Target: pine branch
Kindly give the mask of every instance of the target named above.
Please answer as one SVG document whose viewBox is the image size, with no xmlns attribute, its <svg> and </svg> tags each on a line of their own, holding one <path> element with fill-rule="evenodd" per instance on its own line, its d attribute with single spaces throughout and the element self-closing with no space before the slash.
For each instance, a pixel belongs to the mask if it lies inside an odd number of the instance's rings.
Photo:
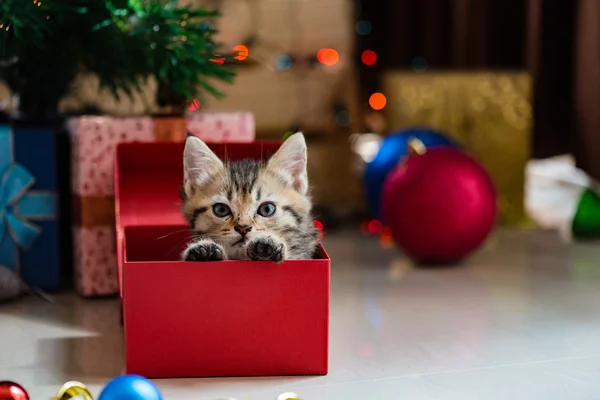
<svg viewBox="0 0 600 400">
<path fill-rule="evenodd" d="M 215 41 L 216 32 L 210 20 L 220 17 L 220 12 L 200 8 L 178 7 L 176 1 L 143 0 L 129 1 L 130 7 L 118 10 L 113 6 L 114 23 L 132 38 L 142 43 L 145 57 L 141 58 L 142 75 L 155 77 L 159 84 L 158 103 L 162 106 L 171 106 L 181 109 L 190 101 L 196 98 L 205 98 L 207 93 L 219 99 L 224 95 L 209 82 L 214 81 L 232 82 L 236 74 L 229 66 L 219 65 L 209 61 L 216 57 L 220 44 Z"/>
</svg>

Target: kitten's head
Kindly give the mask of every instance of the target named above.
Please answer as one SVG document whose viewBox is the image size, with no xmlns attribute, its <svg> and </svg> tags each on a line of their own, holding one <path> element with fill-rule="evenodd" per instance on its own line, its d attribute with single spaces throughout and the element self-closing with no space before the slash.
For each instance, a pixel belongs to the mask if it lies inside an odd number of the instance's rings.
<svg viewBox="0 0 600 400">
<path fill-rule="evenodd" d="M 305 139 L 301 133 L 296 133 L 287 139 L 269 161 L 247 160 L 232 162 L 223 162 L 198 138 L 191 136 L 187 137 L 184 153 L 184 181 L 182 190 L 183 212 L 191 227 L 198 236 L 207 237 L 224 246 L 228 259 L 245 259 L 247 242 L 257 235 L 273 235 L 285 244 L 286 259 L 310 258 L 316 247 L 317 236 L 310 213 L 311 203 L 308 195 L 307 154 Z"/>
</svg>

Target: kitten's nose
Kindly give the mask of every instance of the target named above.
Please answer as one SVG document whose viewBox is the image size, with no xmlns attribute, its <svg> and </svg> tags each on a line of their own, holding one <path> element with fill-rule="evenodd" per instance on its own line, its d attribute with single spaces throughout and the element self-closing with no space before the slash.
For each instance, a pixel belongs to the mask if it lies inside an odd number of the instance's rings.
<svg viewBox="0 0 600 400">
<path fill-rule="evenodd" d="M 234 228 L 236 232 L 241 233 L 239 234 L 243 237 L 249 232 L 252 230 L 252 226 L 248 224 L 244 224 L 246 225 L 236 225 Z"/>
</svg>

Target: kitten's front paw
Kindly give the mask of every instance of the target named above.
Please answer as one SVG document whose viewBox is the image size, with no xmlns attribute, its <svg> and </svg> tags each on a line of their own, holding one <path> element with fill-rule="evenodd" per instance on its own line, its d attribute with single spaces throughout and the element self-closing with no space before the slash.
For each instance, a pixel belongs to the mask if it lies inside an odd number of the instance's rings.
<svg viewBox="0 0 600 400">
<path fill-rule="evenodd" d="M 272 261 L 278 263 L 283 261 L 285 257 L 285 247 L 283 243 L 270 236 L 264 236 L 252 240 L 248 243 L 247 250 L 247 255 L 251 260 L 260 261 Z"/>
<path fill-rule="evenodd" d="M 225 254 L 223 247 L 219 245 L 214 242 L 207 240 L 203 240 L 205 241 L 200 241 L 190 244 L 183 254 L 182 257 L 184 261 L 220 261 L 226 259 Z"/>
</svg>

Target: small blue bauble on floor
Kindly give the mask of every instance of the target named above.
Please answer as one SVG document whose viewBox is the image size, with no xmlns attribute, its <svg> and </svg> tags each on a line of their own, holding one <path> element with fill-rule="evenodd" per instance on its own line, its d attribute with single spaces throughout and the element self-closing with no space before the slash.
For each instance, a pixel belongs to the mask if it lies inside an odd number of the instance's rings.
<svg viewBox="0 0 600 400">
<path fill-rule="evenodd" d="M 123 375 L 115 378 L 108 383 L 101 392 L 98 400 L 162 400 L 162 397 L 158 389 L 153 382 L 143 377 L 136 375 Z"/>
<path fill-rule="evenodd" d="M 380 208 L 381 200 L 381 192 L 383 183 L 389 172 L 395 168 L 403 157 L 407 155 L 408 149 L 408 143 L 411 138 L 419 139 L 428 149 L 440 146 L 453 146 L 457 148 L 458 144 L 442 133 L 428 128 L 409 128 L 394 133 L 387 136 L 382 140 L 380 148 L 376 156 L 371 162 L 367 164 L 364 177 L 365 190 L 367 203 L 375 218 L 381 218 Z"/>
</svg>

